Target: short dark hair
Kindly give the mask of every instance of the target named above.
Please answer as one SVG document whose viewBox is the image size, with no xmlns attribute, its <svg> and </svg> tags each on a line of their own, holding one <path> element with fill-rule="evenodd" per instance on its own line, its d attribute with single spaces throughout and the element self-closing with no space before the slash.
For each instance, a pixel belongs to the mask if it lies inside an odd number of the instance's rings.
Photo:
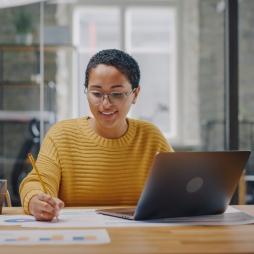
<svg viewBox="0 0 254 254">
<path fill-rule="evenodd" d="M 131 83 L 132 89 L 138 87 L 140 80 L 140 71 L 139 66 L 135 59 L 133 57 L 126 53 L 120 50 L 114 49 L 105 49 L 107 50 L 102 50 L 95 54 L 90 60 L 87 66 L 85 76 L 85 88 L 88 88 L 88 85 L 90 70 L 100 64 L 103 64 L 114 67 L 123 74 L 124 74 L 127 79 Z"/>
</svg>

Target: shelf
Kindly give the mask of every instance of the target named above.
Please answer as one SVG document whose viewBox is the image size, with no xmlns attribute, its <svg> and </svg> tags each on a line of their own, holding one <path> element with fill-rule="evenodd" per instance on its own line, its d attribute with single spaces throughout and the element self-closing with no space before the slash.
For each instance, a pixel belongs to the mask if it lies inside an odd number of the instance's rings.
<svg viewBox="0 0 254 254">
<path fill-rule="evenodd" d="M 0 81 L 0 87 L 3 86 L 1 87 L 12 86 L 16 86 L 20 87 L 19 86 L 27 87 L 34 86 L 38 86 L 39 88 L 40 84 L 38 82 L 30 81 L 9 81 L 5 80 L 7 81 Z M 53 81 L 51 81 L 45 80 L 44 82 L 44 86 L 48 86 L 49 83 Z"/>
<path fill-rule="evenodd" d="M 40 111 L 10 111 L 0 110 L 0 122 L 16 122 L 25 123 L 29 122 L 33 119 L 35 118 L 39 120 L 41 116 L 40 113 Z M 55 123 L 55 114 L 52 112 L 48 111 L 44 111 L 42 116 L 44 122 L 47 122 L 51 124 Z"/>
<path fill-rule="evenodd" d="M 0 51 L 23 51 L 21 52 L 28 51 L 40 51 L 40 45 L 38 44 L 27 45 L 13 44 L 0 44 Z M 76 47 L 72 45 L 44 45 L 44 51 L 50 52 L 54 52 L 60 49 L 71 50 L 76 49 Z"/>
<path fill-rule="evenodd" d="M 250 182 L 254 182 L 254 175 L 245 175 L 245 181 Z"/>
</svg>

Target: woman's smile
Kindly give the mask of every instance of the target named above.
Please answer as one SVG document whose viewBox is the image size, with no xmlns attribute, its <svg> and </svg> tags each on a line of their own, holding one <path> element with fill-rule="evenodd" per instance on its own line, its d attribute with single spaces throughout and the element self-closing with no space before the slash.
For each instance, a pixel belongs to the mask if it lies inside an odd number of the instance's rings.
<svg viewBox="0 0 254 254">
<path fill-rule="evenodd" d="M 102 117 L 106 119 L 107 120 L 113 120 L 113 118 L 115 118 L 117 114 L 117 111 L 109 111 L 111 112 L 107 111 L 99 111 Z"/>
</svg>

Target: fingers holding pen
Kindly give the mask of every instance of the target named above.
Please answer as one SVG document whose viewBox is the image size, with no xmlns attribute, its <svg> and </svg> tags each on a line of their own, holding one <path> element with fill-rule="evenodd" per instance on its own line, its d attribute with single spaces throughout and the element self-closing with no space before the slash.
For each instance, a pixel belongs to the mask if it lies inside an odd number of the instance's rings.
<svg viewBox="0 0 254 254">
<path fill-rule="evenodd" d="M 31 153 L 29 153 L 28 156 L 29 160 L 35 171 L 39 179 L 39 181 L 44 192 L 36 195 L 32 197 L 29 203 L 29 209 L 30 213 L 34 215 L 36 219 L 41 220 L 51 220 L 55 217 L 58 216 L 60 210 L 62 206 L 62 205 L 61 201 L 60 204 L 57 199 L 53 198 L 49 195 L 44 193 L 47 193 L 47 189 L 42 179 L 39 171 L 37 167 L 34 159 Z"/>
<path fill-rule="evenodd" d="M 65 205 L 63 201 L 57 198 L 56 197 L 56 201 L 58 205 L 58 206 L 60 209 L 64 208 Z"/>
<path fill-rule="evenodd" d="M 47 198 L 43 196 L 46 194 L 38 194 L 33 197 L 30 202 L 30 211 L 34 216 L 37 219 L 35 220 L 40 220 L 51 221 L 55 216 L 55 209 L 51 204 L 47 202 Z"/>
<path fill-rule="evenodd" d="M 64 208 L 65 205 L 63 201 L 57 198 L 52 198 L 55 200 L 57 207 L 58 205 L 59 210 L 63 208 Z"/>
<path fill-rule="evenodd" d="M 58 217 L 61 209 L 64 208 L 64 202 L 61 200 L 57 198 L 53 198 L 56 204 L 56 217 Z"/>
<path fill-rule="evenodd" d="M 64 206 L 64 202 L 61 200 L 55 197 L 51 197 L 50 195 L 46 194 L 38 194 L 42 196 L 38 197 L 43 201 L 49 203 L 52 207 L 56 207 L 60 209 L 62 209 Z"/>
<path fill-rule="evenodd" d="M 52 207 L 53 209 L 57 207 L 57 203 L 54 198 L 53 199 L 50 195 L 42 193 L 40 194 L 38 194 L 38 199 L 41 201 L 45 202 L 45 203 L 49 205 L 44 208 L 47 210 L 51 210 Z"/>
<path fill-rule="evenodd" d="M 36 220 L 43 221 L 50 221 L 54 219 L 52 218 L 56 217 L 51 213 L 46 212 L 42 211 L 40 213 L 35 216 Z"/>
<path fill-rule="evenodd" d="M 30 201 L 29 206 L 30 213 L 33 214 L 36 219 L 36 220 L 51 221 L 53 218 L 58 216 L 61 208 L 63 208 L 64 204 L 60 199 L 54 198 L 46 194 L 43 193 L 35 195 Z"/>
</svg>

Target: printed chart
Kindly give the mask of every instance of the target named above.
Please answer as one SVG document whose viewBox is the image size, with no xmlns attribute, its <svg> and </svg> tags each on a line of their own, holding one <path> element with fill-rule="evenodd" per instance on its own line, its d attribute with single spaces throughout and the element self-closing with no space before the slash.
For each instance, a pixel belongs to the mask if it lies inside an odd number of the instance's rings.
<svg viewBox="0 0 254 254">
<path fill-rule="evenodd" d="M 109 235 L 105 229 L 97 229 L 93 230 L 33 230 L 32 232 L 29 230 L 16 230 L 18 231 L 10 230 L 0 230 L 0 245 L 49 245 L 80 244 L 86 245 L 89 244 L 105 244 L 110 242 Z"/>
</svg>

